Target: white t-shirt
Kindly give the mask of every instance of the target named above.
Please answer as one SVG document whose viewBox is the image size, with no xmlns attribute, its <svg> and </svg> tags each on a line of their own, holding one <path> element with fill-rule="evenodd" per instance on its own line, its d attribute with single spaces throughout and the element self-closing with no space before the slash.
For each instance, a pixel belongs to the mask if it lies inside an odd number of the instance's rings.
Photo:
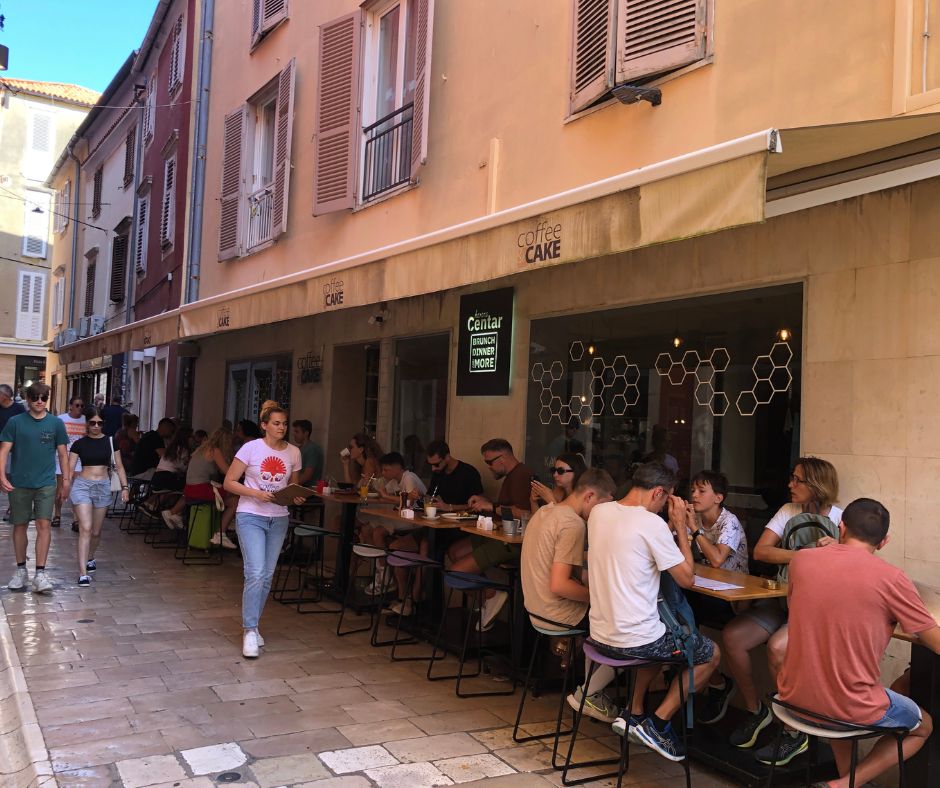
<svg viewBox="0 0 940 788">
<path fill-rule="evenodd" d="M 86 419 L 84 415 L 76 418 L 71 417 L 68 413 L 57 416 L 64 423 L 68 440 L 68 444 L 66 448 L 67 453 L 73 444 L 79 439 L 86 436 L 87 432 L 86 427 Z M 56 471 L 56 475 L 62 475 L 57 453 L 56 456 L 55 465 Z M 79 459 L 76 464 L 75 471 L 77 473 L 83 469 Z"/>
<path fill-rule="evenodd" d="M 660 573 L 682 563 L 684 559 L 667 524 L 661 518 L 641 507 L 621 505 L 618 501 L 596 505 L 592 510 L 588 522 L 589 565 L 590 569 L 590 636 L 601 643 L 619 648 L 627 648 L 653 643 L 665 633 L 665 627 L 659 618 L 657 600 L 660 588 Z"/>
<path fill-rule="evenodd" d="M 411 471 L 405 470 L 400 482 L 393 479 L 385 482 L 384 489 L 387 494 L 393 495 L 403 491 L 409 494 L 416 491 L 421 497 L 427 493 L 426 487 L 422 481 L 416 474 Z"/>
<path fill-rule="evenodd" d="M 289 486 L 292 473 L 301 471 L 302 463 L 300 451 L 296 446 L 289 444 L 282 450 L 275 450 L 269 447 L 263 439 L 256 439 L 245 443 L 234 456 L 246 465 L 244 484 L 251 489 L 275 493 Z M 266 517 L 281 517 L 289 515 L 287 507 L 246 496 L 240 496 L 236 512 L 255 514 Z"/>
<path fill-rule="evenodd" d="M 787 522 L 793 517 L 803 513 L 802 505 L 794 503 L 787 503 L 782 506 L 764 528 L 770 530 L 782 539 Z M 836 505 L 832 505 L 829 514 L 825 515 L 837 526 L 841 521 L 843 510 Z"/>
</svg>

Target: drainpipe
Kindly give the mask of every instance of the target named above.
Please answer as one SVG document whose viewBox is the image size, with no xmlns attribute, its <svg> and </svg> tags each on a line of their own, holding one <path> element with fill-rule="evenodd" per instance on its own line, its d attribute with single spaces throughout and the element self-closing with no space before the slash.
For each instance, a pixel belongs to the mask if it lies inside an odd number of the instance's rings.
<svg viewBox="0 0 940 788">
<path fill-rule="evenodd" d="M 72 222 L 73 226 L 72 233 L 71 268 L 70 283 L 69 313 L 68 328 L 75 328 L 75 295 L 77 291 L 77 270 L 78 236 L 79 226 L 77 221 L 81 198 L 80 180 L 81 172 L 81 164 L 74 152 L 73 144 L 69 143 L 67 150 L 68 155 L 75 163 L 74 187 L 73 191 Z"/>
<path fill-rule="evenodd" d="M 198 100 L 196 112 L 196 134 L 193 151 L 192 182 L 191 188 L 190 223 L 191 229 L 189 241 L 187 278 L 183 302 L 188 303 L 198 300 L 203 222 L 203 210 L 205 195 L 205 166 L 208 126 L 209 93 L 211 73 L 213 26 L 215 0 L 203 0 L 202 10 L 200 51 L 199 58 L 199 78 L 197 90 Z"/>
</svg>

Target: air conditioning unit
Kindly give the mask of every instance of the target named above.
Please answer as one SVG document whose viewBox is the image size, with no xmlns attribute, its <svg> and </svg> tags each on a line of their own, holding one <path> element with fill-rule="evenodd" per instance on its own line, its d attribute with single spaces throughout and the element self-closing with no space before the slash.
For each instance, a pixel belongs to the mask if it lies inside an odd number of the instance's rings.
<svg viewBox="0 0 940 788">
<path fill-rule="evenodd" d="M 78 333 L 78 338 L 84 338 L 89 336 L 90 328 L 90 323 L 91 317 L 84 316 L 79 318 Z"/>
<path fill-rule="evenodd" d="M 52 347 L 53 351 L 57 352 L 61 349 L 62 345 L 62 338 L 61 333 L 56 333 L 53 338 Z"/>
<path fill-rule="evenodd" d="M 60 345 L 64 346 L 77 340 L 78 336 L 76 329 L 69 327 L 71 328 L 66 328 L 59 332 L 58 336 L 60 339 Z"/>
<path fill-rule="evenodd" d="M 89 330 L 88 334 L 92 336 L 102 333 L 105 329 L 105 320 L 104 316 L 94 315 L 89 318 Z"/>
</svg>

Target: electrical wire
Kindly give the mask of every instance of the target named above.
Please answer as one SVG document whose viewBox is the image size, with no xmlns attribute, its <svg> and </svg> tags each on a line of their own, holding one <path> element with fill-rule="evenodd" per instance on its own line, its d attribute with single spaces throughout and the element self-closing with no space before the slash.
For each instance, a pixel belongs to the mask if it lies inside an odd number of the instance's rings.
<svg viewBox="0 0 940 788">
<path fill-rule="evenodd" d="M 111 232 L 108 229 L 95 225 L 83 221 L 66 213 L 59 212 L 49 209 L 44 210 L 40 208 L 40 213 L 46 213 L 64 218 L 103 232 L 107 234 Z M 30 203 L 39 207 L 33 201 L 26 197 L 21 196 L 0 185 L 0 189 L 8 193 L 7 195 L 0 195 L 0 197 L 4 197 L 8 199 L 15 199 L 25 203 Z"/>
<path fill-rule="evenodd" d="M 91 108 L 112 109 L 143 109 L 146 104 L 136 101 L 130 105 L 109 105 L 93 104 Z M 164 108 L 178 106 L 185 104 L 199 103 L 200 99 L 196 98 L 191 100 L 171 102 L 173 103 L 151 105 L 151 108 Z M 15 95 L 26 92 L 31 92 L 15 88 L 4 81 L 0 79 L 0 86 L 8 90 Z M 61 101 L 62 104 L 74 105 L 76 103 L 61 100 L 54 97 L 49 98 L 54 107 L 57 101 Z"/>
</svg>

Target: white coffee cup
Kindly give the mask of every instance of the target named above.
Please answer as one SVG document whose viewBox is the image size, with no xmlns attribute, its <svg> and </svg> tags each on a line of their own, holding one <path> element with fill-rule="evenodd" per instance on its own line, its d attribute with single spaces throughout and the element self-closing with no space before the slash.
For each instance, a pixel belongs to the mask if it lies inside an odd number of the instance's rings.
<svg viewBox="0 0 940 788">
<path fill-rule="evenodd" d="M 437 515 L 437 506 L 425 506 L 424 511 L 426 518 L 434 519 Z"/>
<path fill-rule="evenodd" d="M 344 447 L 340 452 L 340 456 L 343 458 L 347 458 L 350 457 L 350 452 L 348 448 Z"/>
</svg>

